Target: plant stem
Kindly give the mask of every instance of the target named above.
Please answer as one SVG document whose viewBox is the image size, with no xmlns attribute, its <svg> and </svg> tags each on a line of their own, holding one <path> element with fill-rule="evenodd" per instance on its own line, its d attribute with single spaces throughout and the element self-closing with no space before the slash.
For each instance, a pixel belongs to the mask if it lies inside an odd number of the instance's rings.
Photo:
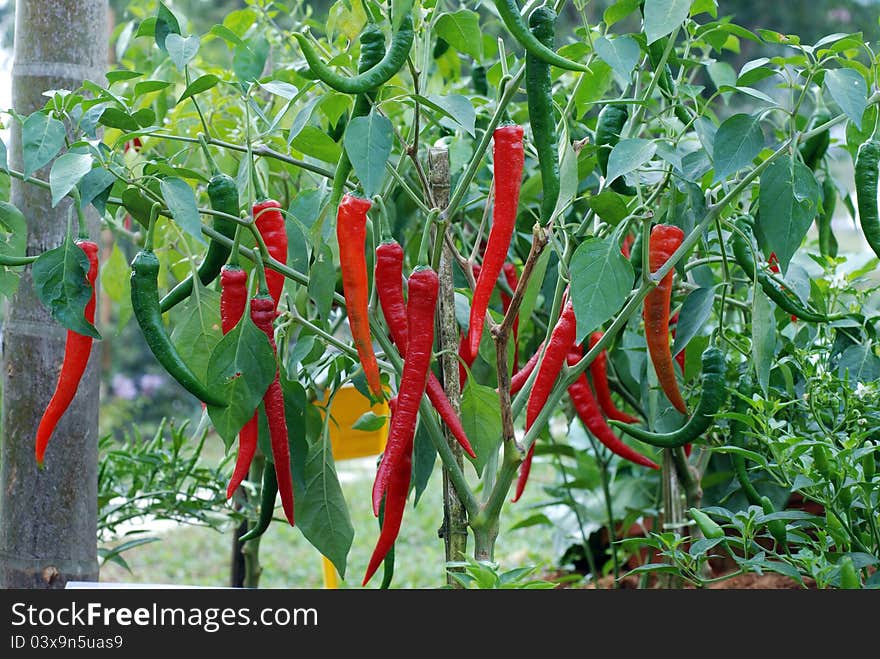
<svg viewBox="0 0 880 659">
<path fill-rule="evenodd" d="M 439 345 L 441 353 L 441 374 L 445 392 L 456 413 L 460 410 L 460 384 L 456 353 L 459 331 L 455 316 L 454 288 L 451 252 L 447 245 L 443 250 L 439 265 L 440 290 L 438 307 Z M 446 564 L 464 561 L 467 552 L 468 528 L 467 513 L 452 483 L 446 465 L 442 467 L 443 485 L 443 522 L 440 532 L 444 542 Z M 449 155 L 447 148 L 432 147 L 428 151 L 428 165 L 429 187 L 431 196 L 438 208 L 444 208 L 448 202 L 450 186 Z M 457 441 L 448 428 L 444 426 L 443 431 L 446 442 L 459 469 L 463 469 L 464 464 L 462 450 Z M 448 568 L 447 583 L 452 589 L 463 587 L 450 573 L 463 568 Z M 442 225 L 435 225 L 434 241 L 445 244 Z"/>
<path fill-rule="evenodd" d="M 245 565 L 244 588 L 258 588 L 262 570 L 259 559 L 260 536 L 255 538 L 246 542 L 241 550 L 244 557 Z M 265 457 L 258 452 L 254 457 L 250 470 L 250 479 L 254 482 L 260 482 L 265 463 Z M 257 523 L 254 519 L 249 527 L 252 528 Z"/>
</svg>

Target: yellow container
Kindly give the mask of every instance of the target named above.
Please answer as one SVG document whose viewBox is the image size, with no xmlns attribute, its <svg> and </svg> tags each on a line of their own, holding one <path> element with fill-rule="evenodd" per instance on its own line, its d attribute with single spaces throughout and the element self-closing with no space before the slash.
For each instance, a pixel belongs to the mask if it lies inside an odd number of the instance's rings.
<svg viewBox="0 0 880 659">
<path fill-rule="evenodd" d="M 331 419 L 329 423 L 329 433 L 334 461 L 379 455 L 383 452 L 387 439 L 389 425 L 387 421 L 382 427 L 374 431 L 356 430 L 352 426 L 366 412 L 371 411 L 378 416 L 388 416 L 389 410 L 387 401 L 371 406 L 369 400 L 365 397 L 352 385 L 345 385 L 335 395 L 330 407 Z M 321 406 L 322 412 L 329 396 L 327 391 Z"/>
</svg>

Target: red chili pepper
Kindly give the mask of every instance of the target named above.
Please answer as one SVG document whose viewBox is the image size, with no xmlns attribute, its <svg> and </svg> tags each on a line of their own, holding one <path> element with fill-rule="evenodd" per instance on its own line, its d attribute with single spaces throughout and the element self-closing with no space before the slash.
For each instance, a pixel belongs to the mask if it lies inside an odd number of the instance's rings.
<svg viewBox="0 0 880 659">
<path fill-rule="evenodd" d="M 269 428 L 271 447 L 279 493 L 285 515 L 290 524 L 294 526 L 294 505 L 288 436 L 283 394 L 280 384 L 277 368 L 275 377 L 264 395 L 263 401 Z M 255 325 L 267 335 L 274 352 L 276 348 L 274 339 L 273 324 L 275 317 L 275 303 L 271 296 L 261 292 L 250 300 L 250 314 Z"/>
<path fill-rule="evenodd" d="M 287 263 L 288 247 L 288 240 L 285 221 L 280 209 L 281 205 L 277 200 L 267 199 L 254 204 L 252 210 L 256 227 L 266 244 L 270 256 L 281 263 Z M 284 276 L 280 273 L 270 269 L 266 269 L 266 277 L 269 293 L 273 299 L 276 311 L 284 285 Z"/>
<path fill-rule="evenodd" d="M 530 428 L 546 403 L 550 393 L 565 362 L 568 353 L 576 338 L 576 320 L 571 300 L 566 300 L 559 319 L 551 332 L 550 338 L 531 390 L 526 409 L 526 432 Z M 513 502 L 517 501 L 521 496 L 527 482 L 534 453 L 534 442 L 520 467 L 520 471 Z"/>
<path fill-rule="evenodd" d="M 371 558 L 363 582 L 365 586 L 385 557 L 397 538 L 408 495 L 411 477 L 413 443 L 420 400 L 424 393 L 432 357 L 434 334 L 434 318 L 439 290 L 439 278 L 431 268 L 416 268 L 408 280 L 408 291 L 407 316 L 408 326 L 414 330 L 409 338 L 397 399 L 396 414 L 392 415 L 388 443 L 381 463 L 388 465 L 384 471 L 380 468 L 373 489 L 373 507 L 376 514 L 384 494 L 385 500 L 383 524 L 378 541 Z"/>
<path fill-rule="evenodd" d="M 398 242 L 382 242 L 376 250 L 375 275 L 374 279 L 381 307 L 393 341 L 402 356 L 406 355 L 409 334 L 406 305 L 404 301 L 402 285 L 404 253 Z M 463 428 L 460 420 L 439 381 L 433 373 L 429 371 L 426 389 L 429 399 L 452 434 L 465 451 L 472 457 L 476 456 Z"/>
<path fill-rule="evenodd" d="M 687 414 L 687 408 L 679 390 L 669 344 L 669 323 L 672 289 L 673 272 L 671 269 L 645 299 L 643 313 L 648 351 L 662 389 L 673 406 L 683 414 Z M 659 224 L 652 228 L 649 244 L 649 266 L 652 274 L 662 267 L 683 242 L 684 235 L 681 229 L 675 226 Z"/>
<path fill-rule="evenodd" d="M 659 465 L 630 447 L 617 436 L 606 422 L 587 381 L 585 374 L 581 374 L 577 380 L 568 388 L 569 395 L 577 413 L 586 428 L 604 445 L 615 454 L 636 464 L 654 469 L 659 469 Z M 579 348 L 574 348 L 568 354 L 568 365 L 573 366 L 581 359 L 582 355 Z"/>
<path fill-rule="evenodd" d="M 37 464 L 42 467 L 45 453 L 48 443 L 59 421 L 68 408 L 74 398 L 87 365 L 93 342 L 92 337 L 79 334 L 68 329 L 65 344 L 64 358 L 55 391 L 40 421 L 36 435 L 35 452 Z M 87 255 L 89 268 L 86 279 L 92 290 L 91 296 L 84 309 L 84 317 L 90 323 L 94 323 L 96 303 L 95 284 L 98 268 L 98 245 L 90 240 L 79 239 L 74 242 Z"/>
<path fill-rule="evenodd" d="M 371 206 L 370 200 L 345 194 L 338 208 L 337 221 L 337 231 L 343 287 L 347 313 L 352 335 L 364 372 L 370 390 L 376 398 L 382 398 L 382 390 L 377 361 L 373 350 L 370 333 L 368 310 L 369 290 L 366 267 L 365 251 L 367 212 Z"/>
<path fill-rule="evenodd" d="M 494 164 L 495 198 L 492 223 L 479 277 L 475 287 L 470 313 L 468 337 L 471 354 L 476 355 L 479 349 L 485 317 L 491 295 L 504 264 L 515 227 L 522 174 L 524 164 L 523 127 L 516 125 L 506 125 L 495 129 L 493 152 Z"/>
<path fill-rule="evenodd" d="M 625 258 L 630 259 L 631 255 L 631 247 L 635 239 L 634 235 L 630 233 L 627 233 L 624 238 L 623 242 L 621 246 L 621 252 Z"/>
<path fill-rule="evenodd" d="M 221 298 L 220 305 L 222 334 L 226 335 L 238 324 L 247 307 L 247 272 L 238 266 L 226 265 L 221 270 Z M 231 498 L 241 483 L 247 476 L 257 447 L 258 437 L 258 417 L 256 412 L 239 433 L 239 447 L 235 466 L 226 491 L 227 499 Z"/>
<path fill-rule="evenodd" d="M 543 345 L 543 341 L 538 347 L 535 352 L 522 368 L 515 372 L 511 379 L 511 394 L 514 395 L 521 390 L 534 370 L 539 360 Z"/>
<path fill-rule="evenodd" d="M 639 419 L 618 409 L 612 399 L 607 376 L 607 352 L 603 349 L 590 365 L 590 371 L 594 390 L 601 409 L 608 418 L 615 419 L 627 423 L 639 423 Z M 593 332 L 589 338 L 589 345 L 591 349 L 603 336 L 603 332 Z"/>
</svg>

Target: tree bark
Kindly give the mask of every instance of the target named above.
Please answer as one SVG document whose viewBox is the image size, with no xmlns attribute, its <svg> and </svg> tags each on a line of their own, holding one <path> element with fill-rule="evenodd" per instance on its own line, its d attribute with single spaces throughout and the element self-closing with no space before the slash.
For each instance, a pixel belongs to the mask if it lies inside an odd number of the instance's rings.
<svg viewBox="0 0 880 659">
<path fill-rule="evenodd" d="M 455 317 L 453 274 L 453 257 L 448 245 L 444 245 L 439 268 L 440 288 L 439 311 L 439 340 L 442 356 L 440 360 L 442 380 L 446 394 L 458 414 L 460 405 L 460 387 L 457 355 L 459 332 Z M 443 467 L 443 480 L 444 521 L 441 531 L 444 541 L 446 562 L 460 562 L 466 559 L 468 532 L 467 513 L 455 490 L 445 467 Z M 444 209 L 448 206 L 450 185 L 449 156 L 447 148 L 433 147 L 428 150 L 430 184 L 433 197 L 438 208 Z M 449 430 L 444 425 L 444 435 L 459 466 L 463 467 L 463 456 L 461 448 Z M 462 588 L 461 584 L 449 573 L 461 568 L 448 568 L 447 583 L 454 588 Z M 443 235 L 435 234 L 435 240 L 444 240 Z"/>
<path fill-rule="evenodd" d="M 18 290 L 8 308 L 2 335 L 3 400 L 2 405 L 2 455 L 0 477 L 0 583 L 3 588 L 63 588 L 68 580 L 97 580 L 97 458 L 100 343 L 94 345 L 88 367 L 72 405 L 61 420 L 47 449 L 43 471 L 37 469 L 34 452 L 35 432 L 55 387 L 64 351 L 66 331 L 52 319 L 36 297 L 29 268 L 23 273 Z M 86 78 L 102 84 L 107 61 L 108 25 L 107 0 L 24 0 L 16 3 L 12 93 L 14 110 L 25 116 L 44 106 L 47 99 L 41 93 L 50 89 L 77 90 Z M 66 230 L 70 199 L 53 209 L 49 192 L 13 179 L 11 200 L 29 220 L 28 254 L 37 254 L 60 244 Z M 13 122 L 9 165 L 22 171 L 21 127 Z M 34 175 L 47 180 L 48 166 Z"/>
</svg>

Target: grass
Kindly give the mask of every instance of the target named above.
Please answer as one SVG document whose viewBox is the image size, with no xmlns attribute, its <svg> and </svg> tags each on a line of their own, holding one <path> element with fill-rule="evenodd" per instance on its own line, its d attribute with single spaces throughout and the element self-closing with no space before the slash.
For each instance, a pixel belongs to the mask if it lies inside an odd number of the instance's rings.
<svg viewBox="0 0 880 659">
<path fill-rule="evenodd" d="M 159 541 L 132 549 L 124 554 L 132 573 L 113 563 L 102 565 L 100 581 L 225 587 L 229 585 L 229 576 L 233 531 L 231 526 L 225 533 L 202 527 L 182 526 L 156 531 Z M 436 533 L 442 522 L 442 477 L 438 462 L 418 506 L 413 508 L 411 496 L 397 544 L 393 588 L 436 588 L 445 585 L 443 543 Z M 511 531 L 510 527 L 533 512 L 533 506 L 547 500 L 541 485 L 553 482 L 555 477 L 551 463 L 536 458 L 528 487 L 519 503 L 505 505 L 496 550 L 496 559 L 504 570 L 529 565 L 553 567 L 552 528 L 537 526 Z M 323 584 L 321 557 L 298 530 L 276 520 L 260 541 L 260 559 L 263 569 L 260 586 L 267 588 L 322 588 Z M 337 463 L 337 467 L 355 531 L 345 579 L 339 581 L 339 588 L 358 588 L 380 530 L 371 509 L 370 494 L 375 465 L 374 457 Z M 368 586 L 375 589 L 381 582 L 381 569 Z M 473 541 L 469 537 L 468 551 L 473 551 Z"/>
</svg>

